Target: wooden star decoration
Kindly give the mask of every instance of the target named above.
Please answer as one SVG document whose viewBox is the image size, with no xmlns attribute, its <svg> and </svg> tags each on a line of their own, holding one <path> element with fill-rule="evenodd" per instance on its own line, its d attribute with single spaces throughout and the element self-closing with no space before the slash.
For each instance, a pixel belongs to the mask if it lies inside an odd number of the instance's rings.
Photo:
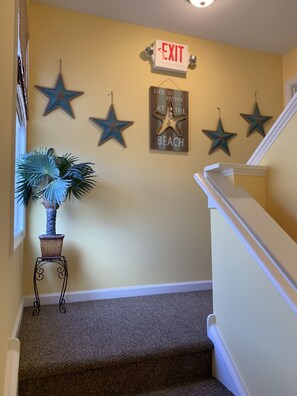
<svg viewBox="0 0 297 396">
<path fill-rule="evenodd" d="M 208 153 L 209 154 L 213 153 L 214 151 L 218 149 L 222 149 L 224 152 L 230 156 L 230 153 L 228 145 L 228 140 L 229 140 L 237 135 L 237 133 L 225 132 L 222 123 L 221 118 L 219 118 L 217 129 L 216 131 L 209 130 L 203 129 L 202 131 L 212 140 L 212 144 L 210 149 Z"/>
<path fill-rule="evenodd" d="M 186 119 L 186 115 L 185 114 L 177 115 L 174 114 L 172 102 L 168 101 L 166 110 L 166 114 L 164 114 L 158 111 L 154 111 L 153 114 L 156 118 L 162 121 L 162 122 L 161 126 L 157 129 L 156 134 L 159 136 L 163 134 L 168 128 L 172 128 L 176 134 L 176 135 L 180 137 L 184 135 L 178 125 L 178 123 Z"/>
<path fill-rule="evenodd" d="M 248 136 L 254 132 L 254 131 L 258 131 L 264 138 L 265 136 L 264 123 L 265 123 L 272 118 L 274 117 L 270 116 L 264 116 L 260 114 L 259 108 L 257 102 L 255 102 L 254 111 L 255 112 L 251 115 L 242 113 L 240 114 L 250 125 L 249 124 L 249 129 L 247 135 Z"/>
<path fill-rule="evenodd" d="M 99 146 L 111 139 L 114 139 L 119 142 L 122 146 L 126 147 L 126 145 L 122 133 L 122 131 L 130 126 L 135 122 L 131 121 L 123 121 L 117 120 L 114 109 L 113 104 L 111 104 L 108 113 L 107 118 L 103 119 L 91 117 L 89 119 L 97 125 L 103 130 L 99 140 L 98 145 Z"/>
<path fill-rule="evenodd" d="M 85 93 L 81 91 L 76 91 L 66 90 L 65 87 L 62 75 L 60 72 L 59 74 L 54 88 L 49 88 L 37 85 L 35 85 L 36 88 L 49 98 L 49 100 L 45 110 L 43 114 L 45 116 L 49 113 L 56 109 L 60 108 L 73 118 L 75 118 L 70 102 L 72 100 Z"/>
</svg>

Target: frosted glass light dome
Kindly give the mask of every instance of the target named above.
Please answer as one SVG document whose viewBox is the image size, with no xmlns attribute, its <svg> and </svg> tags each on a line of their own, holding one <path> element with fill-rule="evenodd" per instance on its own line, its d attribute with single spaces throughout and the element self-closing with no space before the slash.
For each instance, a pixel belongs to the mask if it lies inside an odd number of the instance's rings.
<svg viewBox="0 0 297 396">
<path fill-rule="evenodd" d="M 213 0 L 189 0 L 192 5 L 196 7 L 204 8 L 210 5 L 215 1 Z"/>
</svg>

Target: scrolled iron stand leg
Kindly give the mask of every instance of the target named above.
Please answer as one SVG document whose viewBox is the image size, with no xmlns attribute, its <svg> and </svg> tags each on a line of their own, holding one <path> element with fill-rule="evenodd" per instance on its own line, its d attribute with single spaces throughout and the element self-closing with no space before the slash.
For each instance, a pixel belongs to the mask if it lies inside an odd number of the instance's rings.
<svg viewBox="0 0 297 396">
<path fill-rule="evenodd" d="M 66 312 L 65 303 L 65 292 L 67 287 L 68 277 L 68 270 L 67 261 L 65 257 L 63 256 L 60 257 L 59 262 L 60 266 L 57 269 L 59 279 L 63 279 L 63 282 L 60 296 L 59 303 L 59 310 L 61 313 L 65 313 Z"/>
<path fill-rule="evenodd" d="M 39 314 L 40 310 L 40 301 L 37 284 L 37 280 L 40 281 L 44 278 L 44 270 L 42 266 L 42 263 L 43 261 L 41 257 L 38 257 L 36 260 L 34 269 L 33 280 L 34 290 L 35 296 L 35 300 L 33 306 L 34 306 L 33 315 L 33 316 L 37 316 Z"/>
<path fill-rule="evenodd" d="M 67 261 L 64 255 L 57 257 L 38 257 L 36 260 L 34 269 L 33 280 L 35 298 L 34 305 L 33 316 L 37 316 L 40 311 L 40 301 L 37 284 L 37 281 L 40 281 L 44 279 L 44 270 L 43 266 L 49 262 L 53 262 L 58 265 L 57 270 L 58 278 L 63 280 L 59 301 L 59 310 L 62 314 L 66 312 L 65 303 L 65 294 L 67 286 L 68 278 L 68 268 Z"/>
</svg>

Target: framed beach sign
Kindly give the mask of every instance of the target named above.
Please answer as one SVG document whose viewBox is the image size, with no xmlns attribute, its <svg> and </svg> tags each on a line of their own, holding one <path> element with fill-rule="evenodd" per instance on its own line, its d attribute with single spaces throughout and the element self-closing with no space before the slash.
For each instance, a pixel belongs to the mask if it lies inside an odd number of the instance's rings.
<svg viewBox="0 0 297 396">
<path fill-rule="evenodd" d="M 151 86 L 149 90 L 150 108 L 150 149 L 155 150 L 181 152 L 188 152 L 188 92 L 186 91 Z"/>
</svg>

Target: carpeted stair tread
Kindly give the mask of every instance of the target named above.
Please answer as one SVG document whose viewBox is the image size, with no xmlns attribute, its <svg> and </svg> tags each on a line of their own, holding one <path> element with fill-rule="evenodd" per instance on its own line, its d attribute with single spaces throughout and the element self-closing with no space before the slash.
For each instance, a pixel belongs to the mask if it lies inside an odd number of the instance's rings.
<svg viewBox="0 0 297 396">
<path fill-rule="evenodd" d="M 42 306 L 38 317 L 32 317 L 32 308 L 25 308 L 19 335 L 21 344 L 20 367 L 19 380 L 64 374 L 75 371 L 91 370 L 106 367 L 117 366 L 142 361 L 188 354 L 212 350 L 213 345 L 206 335 L 206 316 L 212 312 L 211 291 L 169 294 L 94 301 L 66 304 L 66 314 L 59 314 L 57 305 Z"/>
<path fill-rule="evenodd" d="M 214 378 L 205 378 L 207 379 L 202 379 L 193 383 L 185 384 L 181 384 L 175 385 L 161 389 L 156 391 L 152 391 L 135 394 L 132 396 L 203 396 L 231 396 L 234 394 L 228 390 L 224 385 Z"/>
<path fill-rule="evenodd" d="M 212 291 L 206 291 L 137 297 L 66 304 L 66 314 L 59 313 L 57 305 L 41 306 L 40 316 L 32 317 L 32 308 L 25 308 L 19 335 L 21 345 L 19 379 L 19 396 L 26 396 L 155 396 L 215 395 L 219 396 L 232 395 L 221 383 L 212 378 L 212 355 L 213 343 L 207 338 L 206 319 L 212 311 Z"/>
</svg>

